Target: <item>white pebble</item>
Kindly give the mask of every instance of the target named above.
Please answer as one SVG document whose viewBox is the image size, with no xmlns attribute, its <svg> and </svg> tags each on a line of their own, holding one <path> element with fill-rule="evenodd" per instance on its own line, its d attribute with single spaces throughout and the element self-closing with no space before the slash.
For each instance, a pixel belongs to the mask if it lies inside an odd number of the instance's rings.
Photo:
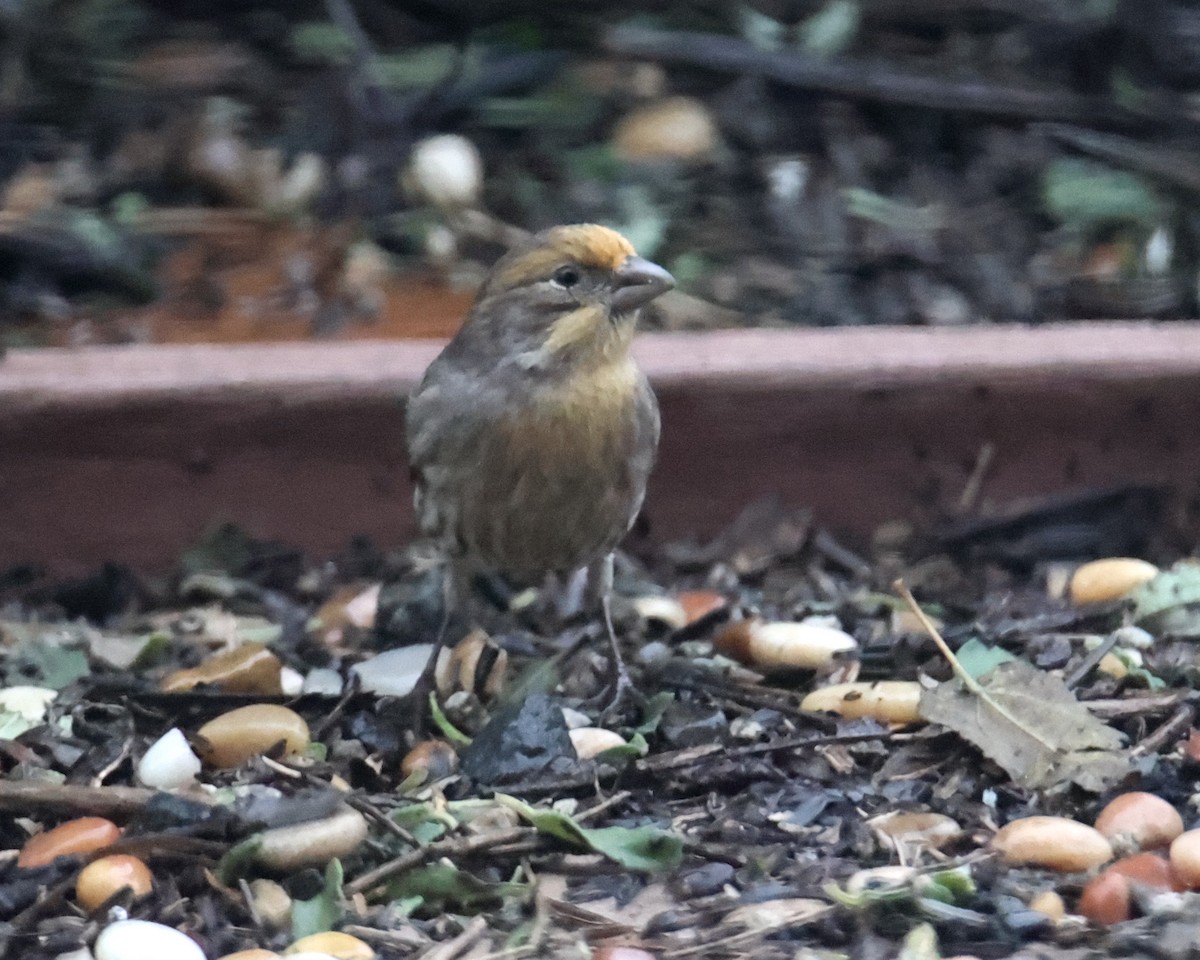
<svg viewBox="0 0 1200 960">
<path fill-rule="evenodd" d="M 668 659 L 671 655 L 671 648 L 663 641 L 652 641 L 639 648 L 636 655 L 638 662 L 647 665 Z"/>
<path fill-rule="evenodd" d="M 180 931 L 164 925 L 142 920 L 122 920 L 111 924 L 102 931 L 96 941 L 93 952 L 96 960 L 191 960 L 206 960 L 204 953 L 196 943 Z"/>
<path fill-rule="evenodd" d="M 569 730 L 592 726 L 592 719 L 582 712 L 568 707 L 563 707 L 562 712 L 565 724 Z"/>
<path fill-rule="evenodd" d="M 364 691 L 380 695 L 405 696 L 414 689 L 433 651 L 433 644 L 418 644 L 391 649 L 353 666 L 352 671 L 358 675 Z"/>
<path fill-rule="evenodd" d="M 310 671 L 304 679 L 302 692 L 306 694 L 319 694 L 337 696 L 341 694 L 343 689 L 342 679 L 338 671 L 330 668 L 317 668 Z"/>
<path fill-rule="evenodd" d="M 281 692 L 286 696 L 291 697 L 298 696 L 303 690 L 304 679 L 303 675 L 291 667 L 283 666 L 280 672 L 280 678 Z"/>
<path fill-rule="evenodd" d="M 201 769 L 201 762 L 192 750 L 185 737 L 178 728 L 172 728 L 150 746 L 137 765 L 137 776 L 139 781 L 149 787 L 169 791 L 191 784 Z"/>
<path fill-rule="evenodd" d="M 1113 632 L 1117 646 L 1142 650 L 1152 648 L 1155 643 L 1155 637 L 1143 628 L 1132 625 L 1127 625 L 1118 628 Z"/>
<path fill-rule="evenodd" d="M 453 208 L 473 205 L 478 200 L 483 181 L 483 163 L 478 150 L 471 141 L 460 135 L 448 134 L 427 138 L 414 147 L 408 166 L 408 180 L 417 194 L 439 208 Z"/>
<path fill-rule="evenodd" d="M 29 721 L 39 722 L 46 716 L 48 706 L 57 696 L 57 690 L 25 685 L 20 685 L 0 689 L 0 710 L 17 714 Z"/>
</svg>

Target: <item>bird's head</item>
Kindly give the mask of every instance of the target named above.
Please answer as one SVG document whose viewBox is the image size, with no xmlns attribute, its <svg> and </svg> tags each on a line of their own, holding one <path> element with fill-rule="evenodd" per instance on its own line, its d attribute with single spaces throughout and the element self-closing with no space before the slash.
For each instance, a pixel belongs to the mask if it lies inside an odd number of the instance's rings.
<svg viewBox="0 0 1200 960">
<path fill-rule="evenodd" d="M 631 341 L 638 309 L 674 286 L 673 277 L 661 267 L 637 255 L 629 241 L 617 232 L 594 223 L 553 227 L 514 247 L 495 264 L 466 323 L 492 342 L 505 344 L 506 352 L 524 366 L 533 367 L 611 357 L 625 352 Z"/>
</svg>

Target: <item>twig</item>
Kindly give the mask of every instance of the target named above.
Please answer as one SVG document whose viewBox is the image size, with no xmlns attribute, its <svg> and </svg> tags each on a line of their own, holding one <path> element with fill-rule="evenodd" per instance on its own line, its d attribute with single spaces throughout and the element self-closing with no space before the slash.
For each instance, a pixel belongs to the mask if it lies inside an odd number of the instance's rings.
<svg viewBox="0 0 1200 960">
<path fill-rule="evenodd" d="M 485 917 L 476 915 L 460 934 L 448 941 L 435 945 L 420 956 L 422 960 L 456 960 L 472 949 L 482 938 L 488 929 Z"/>
<path fill-rule="evenodd" d="M 950 665 L 956 677 L 960 679 L 966 689 L 977 696 L 986 697 L 986 692 L 974 677 L 965 670 L 936 627 L 919 605 L 902 579 L 897 579 L 893 584 L 893 588 L 908 605 L 928 635 L 933 641 Z"/>
<path fill-rule="evenodd" d="M 1144 738 L 1131 749 L 1130 756 L 1135 757 L 1158 752 L 1169 742 L 1183 735 L 1184 731 L 1191 725 L 1194 719 L 1194 711 L 1190 704 L 1185 703 L 1179 706 L 1174 714 L 1153 732 Z"/>
<path fill-rule="evenodd" d="M 159 791 L 146 788 L 114 786 L 96 787 L 50 783 L 43 781 L 14 781 L 0 780 L 0 811 L 28 814 L 34 812 L 45 814 L 80 813 L 101 816 L 127 817 L 139 813 L 151 800 L 160 795 Z M 201 806 L 211 806 L 213 802 L 202 795 L 187 798 Z"/>
<path fill-rule="evenodd" d="M 536 834 L 536 829 L 527 827 L 516 827 L 492 833 L 438 841 L 408 852 L 371 870 L 345 885 L 345 894 L 352 895 L 364 892 L 405 871 L 433 859 L 462 857 L 527 838 Z"/>
<path fill-rule="evenodd" d="M 995 443 L 986 440 L 979 449 L 974 466 L 962 490 L 957 506 L 957 514 L 962 515 L 968 514 L 975 507 L 982 489 L 983 483 L 994 460 L 996 450 Z"/>
<path fill-rule="evenodd" d="M 897 103 L 943 110 L 1030 120 L 1059 121 L 1089 125 L 1131 125 L 1144 119 L 1139 113 L 1104 99 L 1074 94 L 1069 90 L 998 83 L 982 77 L 964 79 L 906 69 L 889 63 L 846 57 L 821 57 L 797 51 L 767 51 L 740 39 L 724 35 L 625 27 L 612 28 L 604 38 L 604 47 L 617 54 L 693 65 L 706 69 L 763 77 L 789 86 L 886 103 Z"/>
<path fill-rule="evenodd" d="M 830 913 L 834 908 L 827 904 L 807 910 L 800 910 L 775 922 L 710 941 L 669 950 L 664 953 L 664 958 L 677 958 L 699 954 L 708 955 L 719 949 L 728 949 L 759 939 L 764 939 L 768 935 L 795 925 L 812 923 Z"/>
<path fill-rule="evenodd" d="M 392 834 L 405 842 L 417 847 L 420 843 L 410 832 L 405 829 L 372 802 L 351 793 L 346 796 L 345 800 L 348 805 L 362 813 L 384 830 Z"/>
<path fill-rule="evenodd" d="M 1118 642 L 1119 636 L 1115 631 L 1107 637 L 1095 648 L 1084 659 L 1073 672 L 1064 678 L 1064 684 L 1068 689 L 1072 689 L 1080 683 L 1098 665 L 1100 661 Z"/>
<path fill-rule="evenodd" d="M 613 794 L 613 795 L 592 807 L 576 815 L 574 819 L 578 822 L 584 822 L 595 817 L 605 810 L 615 805 L 624 801 L 633 795 L 631 791 L 623 790 Z"/>
</svg>

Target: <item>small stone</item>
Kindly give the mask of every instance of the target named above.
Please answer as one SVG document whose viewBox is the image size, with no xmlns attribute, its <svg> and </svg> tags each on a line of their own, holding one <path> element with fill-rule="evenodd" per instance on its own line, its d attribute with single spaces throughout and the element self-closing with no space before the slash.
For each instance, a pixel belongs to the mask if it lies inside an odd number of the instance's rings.
<svg viewBox="0 0 1200 960">
<path fill-rule="evenodd" d="M 168 791 L 194 784 L 196 775 L 200 773 L 202 765 L 200 759 L 195 755 L 182 732 L 177 728 L 171 728 L 150 746 L 137 765 L 137 778 L 145 786 Z"/>
<path fill-rule="evenodd" d="M 716 124 L 707 106 L 699 100 L 684 96 L 674 96 L 634 109 L 617 124 L 612 137 L 615 150 L 625 159 L 635 161 L 681 160 L 696 161 L 708 158 L 716 148 L 718 140 Z"/>
<path fill-rule="evenodd" d="M 626 745 L 626 741 L 617 732 L 590 726 L 573 729 L 569 731 L 570 738 L 579 759 L 584 760 L 593 759 L 607 750 Z"/>
<path fill-rule="evenodd" d="M 433 644 L 423 643 L 389 650 L 354 665 L 351 669 L 359 678 L 362 690 L 382 696 L 402 697 L 412 692 L 426 667 L 434 648 Z"/>
<path fill-rule="evenodd" d="M 280 677 L 281 662 L 265 645 L 258 643 L 245 643 L 235 649 L 216 655 L 195 668 L 175 671 L 164 678 L 160 686 L 164 692 L 179 692 L 190 691 L 203 683 L 228 692 L 267 695 L 279 695 L 281 691 Z"/>
<path fill-rule="evenodd" d="M 291 923 L 292 899 L 283 886 L 272 880 L 260 878 L 250 882 L 251 902 L 255 914 L 268 930 L 280 931 Z"/>
<path fill-rule="evenodd" d="M 294 943 L 284 951 L 284 957 L 306 953 L 324 954 L 337 960 L 374 960 L 376 953 L 370 946 L 363 941 L 348 934 L 335 931 L 326 931 L 304 937 Z"/>
<path fill-rule="evenodd" d="M 561 703 L 541 693 L 536 693 L 497 712 L 460 755 L 462 770 L 475 781 L 486 784 L 509 782 L 545 773 L 561 762 L 575 763 L 575 754 L 562 713 Z"/>
<path fill-rule="evenodd" d="M 107 926 L 99 935 L 93 949 L 95 960 L 181 960 L 206 960 L 204 953 L 196 943 L 184 933 L 167 926 L 147 921 L 130 919 L 118 921 Z"/>
<path fill-rule="evenodd" d="M 726 738 L 729 724 L 725 714 L 718 708 L 706 706 L 686 701 L 673 701 L 664 712 L 658 729 L 664 740 L 674 748 L 681 748 L 721 742 Z"/>
<path fill-rule="evenodd" d="M 735 872 L 732 865 L 722 862 L 710 862 L 696 869 L 686 872 L 670 883 L 672 891 L 685 900 L 697 897 L 702 897 L 720 893 L 726 885 L 732 881 Z"/>
<path fill-rule="evenodd" d="M 197 735 L 209 745 L 204 758 L 211 765 L 220 768 L 235 767 L 283 742 L 286 755 L 301 755 L 309 746 L 310 736 L 307 724 L 298 714 L 286 707 L 269 704 L 255 704 L 230 711 L 217 717 L 200 728 Z"/>
<path fill-rule="evenodd" d="M 123 889 L 129 889 L 135 899 L 149 894 L 153 885 L 153 877 L 147 865 L 136 857 L 125 855 L 113 855 L 94 860 L 81 870 L 76 881 L 76 900 L 83 909 L 91 913 Z"/>
<path fill-rule="evenodd" d="M 447 741 L 435 739 L 421 742 L 416 745 L 406 754 L 401 763 L 401 774 L 406 780 L 418 772 L 425 774 L 422 783 L 443 779 L 452 775 L 457 771 L 459 763 L 457 752 Z"/>
<path fill-rule="evenodd" d="M 305 694 L 316 694 L 328 696 L 341 696 L 344 686 L 341 676 L 338 671 L 331 668 L 315 668 L 306 675 L 302 685 L 301 692 Z"/>
<path fill-rule="evenodd" d="M 67 821 L 52 829 L 31 837 L 25 844 L 17 858 L 17 867 L 32 868 L 47 865 L 58 857 L 92 853 L 110 846 L 120 838 L 121 830 L 116 824 L 104 818 L 96 817 L 84 817 Z"/>
</svg>

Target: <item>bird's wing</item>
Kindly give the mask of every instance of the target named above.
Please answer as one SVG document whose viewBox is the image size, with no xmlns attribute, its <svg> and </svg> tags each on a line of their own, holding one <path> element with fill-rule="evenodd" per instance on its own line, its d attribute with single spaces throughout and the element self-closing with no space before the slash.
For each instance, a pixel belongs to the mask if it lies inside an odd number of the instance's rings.
<svg viewBox="0 0 1200 960">
<path fill-rule="evenodd" d="M 457 474 L 474 469 L 478 461 L 480 446 L 503 410 L 503 403 L 481 379 L 441 356 L 430 366 L 421 383 L 409 398 L 406 417 L 406 435 L 418 525 L 428 535 L 441 535 L 454 528 L 454 518 L 446 514 L 454 508 L 454 498 L 441 492 L 452 489 L 461 481 Z"/>
</svg>

